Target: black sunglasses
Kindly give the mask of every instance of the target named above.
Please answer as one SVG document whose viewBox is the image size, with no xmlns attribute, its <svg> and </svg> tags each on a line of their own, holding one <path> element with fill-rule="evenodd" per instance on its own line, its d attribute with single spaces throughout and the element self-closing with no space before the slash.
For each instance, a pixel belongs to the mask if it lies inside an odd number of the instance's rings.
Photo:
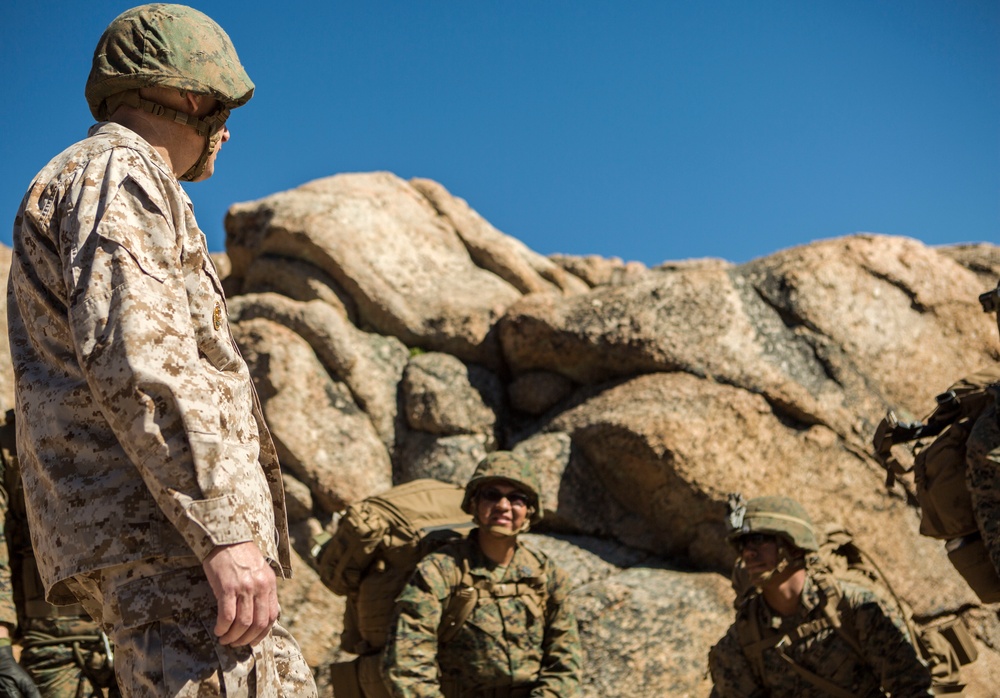
<svg viewBox="0 0 1000 698">
<path fill-rule="evenodd" d="M 482 490 L 479 494 L 479 498 L 488 503 L 493 504 L 497 503 L 502 499 L 506 498 L 512 507 L 526 507 L 529 502 L 529 496 L 525 493 L 516 490 L 508 493 L 504 493 L 497 489 L 490 487 Z"/>
<path fill-rule="evenodd" d="M 777 542 L 777 536 L 771 534 L 759 533 L 751 533 L 741 536 L 736 539 L 736 547 L 741 552 L 747 548 L 758 548 L 764 544 Z"/>
</svg>

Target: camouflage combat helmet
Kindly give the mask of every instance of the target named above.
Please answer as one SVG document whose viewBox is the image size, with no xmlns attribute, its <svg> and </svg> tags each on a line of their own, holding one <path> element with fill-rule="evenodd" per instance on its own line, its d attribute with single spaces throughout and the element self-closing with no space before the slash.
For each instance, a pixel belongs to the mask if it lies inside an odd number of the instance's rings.
<svg viewBox="0 0 1000 698">
<path fill-rule="evenodd" d="M 190 181 L 200 175 L 219 139 L 230 110 L 248 102 L 253 95 L 254 85 L 241 64 L 230 38 L 220 26 L 205 14 L 183 5 L 157 3 L 144 5 L 126 11 L 111 22 L 100 39 L 94 53 L 91 70 L 86 84 L 85 95 L 92 114 L 96 120 L 105 120 L 123 103 L 192 127 L 209 140 L 200 160 L 180 178 Z M 213 97 L 221 103 L 221 109 L 208 117 L 198 118 L 140 98 L 138 90 L 145 87 L 162 87 Z"/>
<path fill-rule="evenodd" d="M 796 501 L 786 496 L 762 496 L 743 502 L 741 497 L 730 503 L 730 533 L 727 540 L 734 544 L 741 536 L 751 533 L 763 533 L 780 536 L 793 546 L 802 550 L 814 552 L 819 550 L 813 523 L 804 508 Z"/>
<path fill-rule="evenodd" d="M 479 489 L 490 482 L 503 481 L 519 488 L 529 495 L 529 505 L 532 510 L 529 520 L 530 524 L 536 524 L 542 519 L 543 513 L 540 504 L 540 488 L 538 479 L 533 467 L 527 460 L 508 451 L 498 451 L 488 455 L 481 461 L 467 484 L 462 506 L 463 511 L 474 515 L 473 500 Z"/>
</svg>

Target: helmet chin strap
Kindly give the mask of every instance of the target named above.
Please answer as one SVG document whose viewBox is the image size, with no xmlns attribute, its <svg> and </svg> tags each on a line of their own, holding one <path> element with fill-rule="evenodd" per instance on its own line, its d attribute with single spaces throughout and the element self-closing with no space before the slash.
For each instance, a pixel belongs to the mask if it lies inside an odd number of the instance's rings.
<svg viewBox="0 0 1000 698">
<path fill-rule="evenodd" d="M 804 569 L 806 565 L 804 557 L 792 557 L 786 545 L 781 543 L 778 549 L 778 561 L 774 568 L 761 574 L 760 578 L 754 583 L 755 588 L 760 592 L 774 576 L 782 573 L 787 570 L 796 571 L 799 569 Z"/>
<path fill-rule="evenodd" d="M 198 160 L 184 173 L 178 178 L 183 181 L 196 181 L 204 173 L 208 163 L 209 158 L 218 145 L 222 137 L 222 129 L 210 135 L 206 140 L 206 144 Z"/>
<path fill-rule="evenodd" d="M 195 181 L 204 173 L 211 155 L 217 147 L 221 139 L 225 124 L 231 111 L 224 107 L 210 115 L 202 118 L 164 106 L 141 97 L 138 90 L 129 90 L 111 96 L 106 100 L 103 108 L 106 118 L 111 116 L 119 106 L 124 105 L 139 109 L 155 116 L 167 119 L 193 128 L 206 139 L 205 145 L 197 161 L 178 178 L 183 181 Z"/>
<path fill-rule="evenodd" d="M 530 522 L 526 520 L 522 526 L 517 531 L 507 527 L 495 525 L 489 525 L 483 527 L 492 534 L 501 537 L 509 537 L 513 538 L 522 533 L 527 533 L 530 529 Z"/>
</svg>

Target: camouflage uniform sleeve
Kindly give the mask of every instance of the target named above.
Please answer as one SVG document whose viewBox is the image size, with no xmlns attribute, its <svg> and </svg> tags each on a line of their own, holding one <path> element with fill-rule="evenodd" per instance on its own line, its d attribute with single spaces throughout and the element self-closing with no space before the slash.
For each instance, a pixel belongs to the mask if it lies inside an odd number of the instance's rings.
<svg viewBox="0 0 1000 698">
<path fill-rule="evenodd" d="M 0 623 L 9 626 L 12 630 L 17 627 L 17 615 L 13 597 L 12 575 L 10 565 L 10 558 L 5 530 L 8 507 L 8 493 L 4 483 L 5 467 L 0 458 Z"/>
<path fill-rule="evenodd" d="M 857 634 L 871 669 L 885 691 L 895 697 L 931 696 L 931 677 L 929 671 L 918 656 L 908 637 L 904 622 L 895 609 L 891 608 L 874 594 L 858 587 L 851 588 L 844 584 L 844 592 L 853 607 Z"/>
<path fill-rule="evenodd" d="M 549 576 L 548 605 L 543 643 L 543 654 L 537 684 L 530 694 L 531 698 L 567 698 L 578 695 L 582 665 L 582 651 L 576 619 L 568 599 L 570 588 L 568 577 L 562 570 L 553 566 Z"/>
<path fill-rule="evenodd" d="M 740 645 L 735 625 L 732 625 L 726 635 L 709 651 L 709 669 L 714 685 L 711 698 L 765 698 L 769 694 L 757 681 L 754 673 Z"/>
<path fill-rule="evenodd" d="M 991 405 L 979 416 L 967 441 L 967 482 L 969 487 L 975 519 L 993 565 L 996 570 L 1000 571 L 1000 425 L 998 425 L 998 411 L 995 405 Z"/>
<path fill-rule="evenodd" d="M 70 302 L 69 319 L 79 363 L 98 405 L 120 444 L 138 469 L 154 500 L 201 560 L 216 546 L 253 540 L 253 523 L 243 516 L 239 492 L 232 485 L 245 466 L 232 462 L 220 438 L 224 406 L 216 404 L 208 387 L 207 365 L 200 361 L 195 321 L 191 316 L 180 256 L 186 252 L 180 234 L 184 212 L 172 210 L 158 184 L 136 169 L 123 176 L 115 168 L 128 167 L 111 158 L 106 175 L 121 183 L 108 200 L 90 200 L 101 195 L 104 187 L 85 188 L 80 205 L 99 212 L 93 233 L 63 241 L 64 271 Z"/>
<path fill-rule="evenodd" d="M 450 587 L 441 569 L 432 558 L 425 558 L 418 566 L 410 580 L 397 599 L 392 628 L 383 659 L 383 675 L 394 698 L 442 698 L 437 660 L 438 646 L 437 633 L 446 600 L 450 594 Z"/>
</svg>

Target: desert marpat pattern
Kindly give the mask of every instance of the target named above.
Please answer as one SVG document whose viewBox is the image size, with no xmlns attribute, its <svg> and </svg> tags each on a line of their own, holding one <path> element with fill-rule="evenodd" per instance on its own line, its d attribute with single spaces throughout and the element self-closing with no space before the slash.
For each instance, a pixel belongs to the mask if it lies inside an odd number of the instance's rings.
<svg viewBox="0 0 1000 698">
<path fill-rule="evenodd" d="M 489 562 L 474 539 L 475 532 L 469 538 L 453 543 L 423 559 L 397 601 L 397 618 L 383 657 L 386 677 L 395 698 L 426 698 L 480 696 L 509 695 L 504 689 L 519 687 L 524 691 L 515 694 L 536 698 L 569 698 L 577 694 L 582 662 L 582 651 L 575 618 L 567 600 L 570 588 L 566 575 L 540 554 L 519 544 L 509 565 L 505 569 Z M 511 581 L 539 576 L 547 566 L 547 606 L 544 618 L 535 618 L 522 599 L 515 596 L 480 601 L 455 638 L 439 647 L 437 634 L 443 610 L 451 594 L 451 580 L 461 578 L 462 564 L 467 559 L 472 579 L 491 579 L 496 582 Z"/>
<path fill-rule="evenodd" d="M 894 697 L 930 696 L 931 677 L 909 641 L 902 619 L 872 592 L 852 583 L 837 581 L 851 609 L 858 639 L 865 655 L 863 660 L 835 629 L 826 628 L 786 648 L 785 653 L 801 666 L 841 687 L 858 698 L 884 697 L 881 686 Z M 799 674 L 773 650 L 766 650 L 763 655 L 764 669 L 763 684 L 759 681 L 741 646 L 736 623 L 710 652 L 709 665 L 714 684 L 712 698 L 764 698 L 768 696 L 795 696 L 799 698 L 827 698 L 829 694 Z M 824 618 L 822 593 L 812 578 L 807 576 L 798 613 L 782 627 L 787 632 L 805 622 Z M 757 614 L 763 628 L 773 627 L 782 620 L 770 611 L 759 594 L 753 594 L 737 612 L 737 624 L 745 614 Z"/>
<path fill-rule="evenodd" d="M 9 331 L 17 394 L 17 434 L 28 510 L 40 572 L 51 602 L 68 603 L 76 600 L 60 582 L 74 575 L 151 556 L 205 556 L 216 546 L 253 540 L 281 574 L 290 572 L 286 515 L 277 458 L 246 368 L 229 330 L 222 288 L 187 196 L 160 155 L 127 128 L 107 123 L 93 126 L 88 137 L 53 159 L 32 183 L 17 215 L 13 232 L 14 252 L 8 289 Z"/>
</svg>

